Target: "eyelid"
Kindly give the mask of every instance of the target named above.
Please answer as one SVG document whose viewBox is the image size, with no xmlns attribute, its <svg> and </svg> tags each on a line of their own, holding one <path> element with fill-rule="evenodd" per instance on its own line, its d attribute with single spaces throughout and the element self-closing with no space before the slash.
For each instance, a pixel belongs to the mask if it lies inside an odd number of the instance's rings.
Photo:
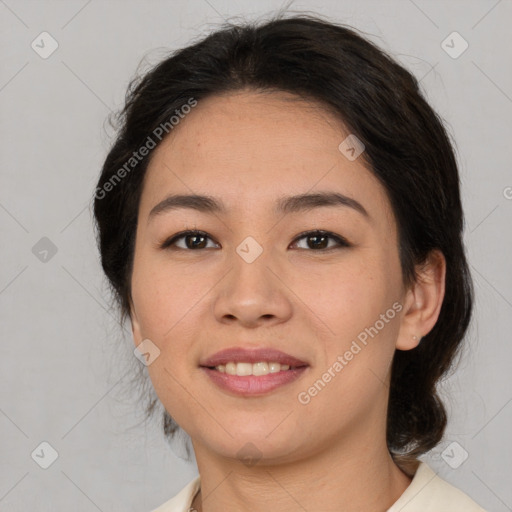
<svg viewBox="0 0 512 512">
<path fill-rule="evenodd" d="M 188 229 L 179 232 L 166 239 L 165 239 L 163 243 L 159 245 L 161 249 L 166 249 L 170 247 L 178 240 L 188 235 L 200 235 L 210 239 L 214 240 L 208 233 L 201 230 L 193 229 Z M 194 250 L 178 248 L 179 249 L 192 252 Z"/>
<path fill-rule="evenodd" d="M 303 238 L 313 235 L 326 236 L 336 241 L 337 245 L 326 249 L 320 249 L 316 250 L 312 249 L 299 249 L 301 250 L 305 250 L 309 252 L 327 252 L 333 249 L 344 247 L 350 247 L 352 244 L 343 237 L 332 232 L 320 229 L 311 229 L 298 234 L 293 240 L 290 245 L 293 245 Z M 193 229 L 188 229 L 179 232 L 168 238 L 158 246 L 162 249 L 166 249 L 170 247 L 178 240 L 188 235 L 198 235 L 203 236 L 213 241 L 218 244 L 208 233 L 201 230 Z M 192 249 L 187 249 L 177 248 L 186 251 L 195 251 Z M 201 249 L 196 250 L 200 251 Z"/>
<path fill-rule="evenodd" d="M 309 250 L 309 252 L 325 252 L 342 247 L 349 247 L 352 245 L 345 238 L 341 236 L 326 230 L 320 229 L 314 229 L 312 230 L 308 230 L 298 234 L 292 242 L 292 244 L 296 243 L 299 240 L 309 235 L 314 235 L 327 236 L 332 239 L 336 241 L 338 245 L 327 249 L 320 249 L 316 251 L 314 250 Z"/>
</svg>

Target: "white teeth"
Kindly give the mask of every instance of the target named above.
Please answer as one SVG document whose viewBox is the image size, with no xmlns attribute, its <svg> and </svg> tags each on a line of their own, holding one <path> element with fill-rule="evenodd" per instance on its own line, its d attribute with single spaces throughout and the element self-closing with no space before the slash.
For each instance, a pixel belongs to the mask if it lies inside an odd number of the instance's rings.
<svg viewBox="0 0 512 512">
<path fill-rule="evenodd" d="M 254 376 L 266 375 L 269 373 L 275 373 L 291 369 L 289 365 L 282 365 L 276 362 L 259 362 L 255 363 L 239 362 L 240 363 L 230 362 L 225 365 L 219 365 L 214 368 L 222 373 L 226 373 L 230 375 L 245 376 L 255 375 Z"/>
<path fill-rule="evenodd" d="M 264 362 L 259 362 L 252 365 L 252 374 L 256 376 L 263 375 L 265 375 L 269 373 L 269 367 L 268 363 Z"/>
<path fill-rule="evenodd" d="M 278 363 L 272 362 L 268 364 L 269 372 L 272 373 L 276 373 L 280 371 L 281 367 L 282 366 Z"/>
<path fill-rule="evenodd" d="M 236 375 L 239 376 L 244 376 L 251 375 L 252 373 L 252 364 L 250 363 L 237 363 L 236 366 Z"/>
</svg>

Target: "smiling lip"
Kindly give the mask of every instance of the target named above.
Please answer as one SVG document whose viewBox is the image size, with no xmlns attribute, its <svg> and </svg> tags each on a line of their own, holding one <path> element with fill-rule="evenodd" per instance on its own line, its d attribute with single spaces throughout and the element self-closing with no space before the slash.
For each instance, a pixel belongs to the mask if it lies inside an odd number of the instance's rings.
<svg viewBox="0 0 512 512">
<path fill-rule="evenodd" d="M 217 371 L 217 370 L 205 367 L 200 367 L 215 384 L 224 390 L 236 395 L 243 396 L 249 396 L 262 395 L 270 392 L 286 384 L 295 380 L 305 372 L 307 368 L 307 366 L 281 371 L 276 373 L 258 376 L 243 376 L 231 375 Z"/>
<path fill-rule="evenodd" d="M 225 391 L 240 396 L 252 396 L 263 395 L 297 379 L 306 371 L 309 365 L 304 361 L 282 352 L 274 349 L 254 349 L 250 350 L 236 347 L 220 351 L 200 363 L 200 367 L 216 385 Z M 290 369 L 264 375 L 248 375 L 244 376 L 232 375 L 218 371 L 215 367 L 230 362 L 244 363 L 276 362 L 282 365 L 288 365 Z"/>
<path fill-rule="evenodd" d="M 267 348 L 249 350 L 249 349 L 234 347 L 223 350 L 204 360 L 199 365 L 203 367 L 213 367 L 231 362 L 239 362 L 256 363 L 262 361 L 271 362 L 275 362 L 292 367 L 300 367 L 307 366 L 307 363 L 292 356 L 278 350 Z"/>
</svg>

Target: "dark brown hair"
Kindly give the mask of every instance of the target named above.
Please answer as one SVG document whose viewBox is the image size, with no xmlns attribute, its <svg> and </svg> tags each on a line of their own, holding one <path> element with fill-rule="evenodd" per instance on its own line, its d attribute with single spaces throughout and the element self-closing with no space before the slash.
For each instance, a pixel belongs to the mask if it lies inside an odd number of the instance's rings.
<svg viewBox="0 0 512 512">
<path fill-rule="evenodd" d="M 264 23 L 226 24 L 200 41 L 174 52 L 129 86 L 125 106 L 120 115 L 121 129 L 104 163 L 94 199 L 94 213 L 97 225 L 97 238 L 103 268 L 120 309 L 122 322 L 129 316 L 130 283 L 138 209 L 144 175 L 152 152 L 143 158 L 119 179 L 112 180 L 153 133 L 193 98 L 198 102 L 207 97 L 248 88 L 257 91 L 284 91 L 315 101 L 336 114 L 348 129 L 365 144 L 365 162 L 386 190 L 396 218 L 399 236 L 399 251 L 404 283 L 409 286 L 416 279 L 415 266 L 424 263 L 432 249 L 439 249 L 445 257 L 447 266 L 445 296 L 437 323 L 414 350 L 396 352 L 393 360 L 387 422 L 387 442 L 390 453 L 398 460 L 412 459 L 434 447 L 441 440 L 446 424 L 446 413 L 435 386 L 450 368 L 470 321 L 473 301 L 473 289 L 462 240 L 463 220 L 457 165 L 452 145 L 441 120 L 425 100 L 414 77 L 375 45 L 348 27 L 323 20 L 319 17 L 303 14 L 290 17 L 278 16 Z M 164 411 L 164 430 L 170 437 L 178 428 L 168 413 Z M 153 411 L 154 401 L 147 410 Z"/>
</svg>

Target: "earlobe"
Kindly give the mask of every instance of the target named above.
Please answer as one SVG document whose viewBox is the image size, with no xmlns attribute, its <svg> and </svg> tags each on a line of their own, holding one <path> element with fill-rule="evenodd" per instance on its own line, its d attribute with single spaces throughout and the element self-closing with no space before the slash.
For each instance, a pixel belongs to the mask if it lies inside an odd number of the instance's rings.
<svg viewBox="0 0 512 512">
<path fill-rule="evenodd" d="M 431 331 L 438 319 L 445 293 L 446 261 L 442 252 L 436 249 L 430 253 L 425 263 L 416 268 L 416 280 L 407 291 L 405 302 L 404 313 L 402 317 L 400 329 L 396 343 L 396 349 L 401 350 L 410 350 L 418 346 L 422 338 Z"/>
</svg>

